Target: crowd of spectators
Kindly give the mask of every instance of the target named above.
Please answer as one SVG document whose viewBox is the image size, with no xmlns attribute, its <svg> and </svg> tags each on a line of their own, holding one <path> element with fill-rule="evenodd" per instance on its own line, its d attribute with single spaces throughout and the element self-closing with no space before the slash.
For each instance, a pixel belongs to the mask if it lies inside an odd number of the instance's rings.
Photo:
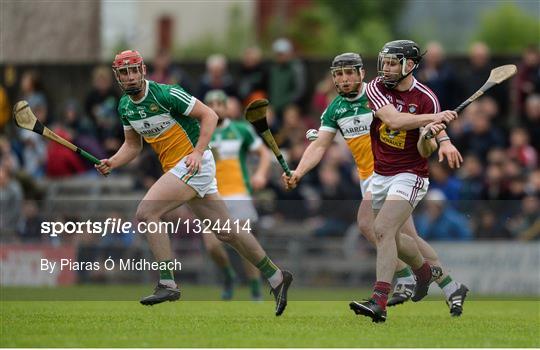
<svg viewBox="0 0 540 350">
<path fill-rule="evenodd" d="M 538 49 L 532 47 L 524 51 L 518 66 L 518 75 L 510 82 L 492 89 L 483 97 L 469 106 L 449 128 L 450 137 L 465 159 L 460 169 L 451 169 L 435 156 L 430 160 L 431 191 L 416 217 L 419 233 L 431 240 L 501 239 L 540 239 L 540 172 L 538 165 L 540 142 L 540 55 Z M 310 128 L 318 128 L 320 115 L 336 94 L 331 77 L 323 72 L 317 77 L 309 77 L 305 63 L 296 53 L 293 45 L 288 39 L 282 38 L 273 42 L 271 59 L 264 61 L 261 49 L 255 46 L 247 48 L 241 57 L 239 69 L 232 73 L 226 57 L 221 54 L 210 55 L 206 61 L 206 70 L 198 80 L 172 61 L 170 54 L 164 50 L 159 51 L 149 66 L 148 78 L 161 83 L 178 84 L 201 100 L 206 92 L 213 89 L 223 89 L 229 96 L 228 107 L 229 118 L 241 118 L 243 107 L 254 99 L 264 97 L 272 101 L 268 119 L 276 140 L 294 170 L 307 146 L 305 131 Z M 95 177 L 92 181 L 99 181 L 91 165 L 64 148 L 29 131 L 14 129 L 11 133 L 3 132 L 0 138 L 0 206 L 2 213 L 1 227 L 16 232 L 22 237 L 35 237 L 27 230 L 37 225 L 20 223 L 26 214 L 35 216 L 35 206 L 27 201 L 42 199 L 37 183 L 43 179 L 59 179 L 75 176 Z M 320 236 L 341 236 L 354 221 L 357 207 L 361 197 L 355 165 L 343 139 L 339 135 L 319 166 L 307 175 L 296 191 L 286 192 L 282 189 L 277 165 L 264 197 L 282 203 L 266 213 L 284 220 L 300 221 L 308 217 L 324 217 L 314 229 L 314 234 Z M 26 99 L 39 120 L 60 135 L 100 158 L 111 156 L 123 142 L 123 133 L 116 109 L 120 95 L 109 67 L 98 66 L 90 77 L 92 84 L 84 100 L 68 99 L 55 119 L 49 116 L 48 101 L 37 71 L 29 70 L 21 75 L 19 97 Z M 457 70 L 447 58 L 440 43 L 432 42 L 427 45 L 427 53 L 415 77 L 435 91 L 443 109 L 452 109 L 484 83 L 493 65 L 488 47 L 483 42 L 471 45 L 467 69 Z M 128 166 L 123 172 L 134 175 L 138 189 L 148 189 L 161 174 L 159 162 L 146 146 L 135 165 Z M 2 97 L 0 128 L 8 129 L 6 98 Z M 307 83 L 320 79 L 310 88 Z"/>
</svg>

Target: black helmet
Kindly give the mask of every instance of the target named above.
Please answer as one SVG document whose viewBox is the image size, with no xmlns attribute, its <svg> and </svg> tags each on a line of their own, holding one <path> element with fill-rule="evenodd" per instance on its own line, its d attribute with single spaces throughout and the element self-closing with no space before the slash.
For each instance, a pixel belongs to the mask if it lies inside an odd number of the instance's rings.
<svg viewBox="0 0 540 350">
<path fill-rule="evenodd" d="M 345 53 L 338 55 L 333 59 L 331 69 L 341 67 L 348 66 L 352 66 L 357 68 L 360 69 L 363 67 L 363 63 L 362 59 L 360 55 L 356 53 Z"/>
<path fill-rule="evenodd" d="M 341 71 L 347 67 L 351 67 L 355 69 L 359 77 L 361 76 L 361 70 L 363 66 L 363 62 L 361 56 L 356 53 L 344 53 L 339 55 L 338 55 L 333 59 L 332 64 L 330 68 L 336 89 L 339 94 L 344 97 L 351 98 L 356 97 L 359 93 L 359 87 L 362 83 L 361 79 L 355 82 L 353 88 L 350 92 L 343 92 L 340 87 L 336 82 L 335 77 L 336 72 Z"/>
<path fill-rule="evenodd" d="M 418 66 L 424 54 L 422 54 L 418 45 L 414 41 L 408 40 L 395 40 L 385 44 L 379 54 L 378 61 L 378 70 L 379 76 L 381 76 L 385 85 L 390 88 L 394 87 L 402 80 L 413 72 Z M 402 65 L 401 74 L 394 78 L 391 78 L 384 74 L 383 69 L 383 59 L 386 58 L 395 59 Z M 411 60 L 415 63 L 414 67 L 410 71 L 406 72 L 406 62 L 407 58 Z"/>
</svg>

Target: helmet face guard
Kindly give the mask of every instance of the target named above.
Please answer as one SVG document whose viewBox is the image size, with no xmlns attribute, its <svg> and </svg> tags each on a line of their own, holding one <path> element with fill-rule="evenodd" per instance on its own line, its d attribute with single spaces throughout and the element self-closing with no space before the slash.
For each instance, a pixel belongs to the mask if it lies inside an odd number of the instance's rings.
<svg viewBox="0 0 540 350">
<path fill-rule="evenodd" d="M 378 74 L 382 79 L 384 85 L 388 88 L 394 88 L 404 79 L 411 74 L 414 70 L 418 68 L 420 62 L 423 54 L 420 54 L 420 50 L 417 44 L 409 40 L 398 40 L 385 44 L 381 52 L 379 53 L 377 67 Z M 413 67 L 409 70 L 407 70 L 407 60 L 412 60 L 414 63 Z M 401 69 L 397 73 L 394 69 L 390 70 L 390 67 L 394 67 L 399 64 Z"/>
<path fill-rule="evenodd" d="M 363 64 L 361 57 L 357 54 L 353 53 L 345 53 L 335 57 L 330 68 L 330 70 L 335 87 L 339 95 L 348 98 L 353 98 L 359 95 L 359 88 L 362 83 L 362 75 L 361 71 Z M 354 77 L 355 80 L 345 83 L 341 83 L 336 80 L 341 76 L 349 76 Z M 345 85 L 352 84 L 350 91 L 347 92 L 343 90 L 343 85 Z"/>
<path fill-rule="evenodd" d="M 138 95 L 143 89 L 146 70 L 142 56 L 136 50 L 126 50 L 116 55 L 112 67 L 115 77 L 122 90 L 129 95 Z M 138 79 L 132 80 L 132 76 L 139 76 Z"/>
</svg>

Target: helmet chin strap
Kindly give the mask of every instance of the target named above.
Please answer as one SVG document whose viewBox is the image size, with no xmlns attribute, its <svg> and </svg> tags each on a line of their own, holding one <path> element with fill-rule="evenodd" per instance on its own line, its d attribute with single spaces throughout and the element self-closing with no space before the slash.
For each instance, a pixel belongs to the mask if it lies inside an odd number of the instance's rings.
<svg viewBox="0 0 540 350">
<path fill-rule="evenodd" d="M 418 66 L 418 64 L 415 64 L 411 70 L 407 73 L 405 72 L 406 64 L 406 59 L 402 59 L 401 66 L 402 64 L 401 77 L 394 81 L 389 82 L 385 82 L 383 79 L 383 84 L 388 88 L 395 88 L 399 83 L 413 72 Z"/>
</svg>

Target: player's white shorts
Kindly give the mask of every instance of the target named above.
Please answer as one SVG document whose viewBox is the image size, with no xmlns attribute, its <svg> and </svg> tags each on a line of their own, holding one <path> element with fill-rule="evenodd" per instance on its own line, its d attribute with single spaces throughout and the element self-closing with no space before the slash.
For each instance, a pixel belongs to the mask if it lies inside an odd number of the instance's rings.
<svg viewBox="0 0 540 350">
<path fill-rule="evenodd" d="M 206 150 L 203 154 L 199 171 L 193 175 L 189 173 L 188 169 L 185 164 L 186 158 L 187 156 L 182 159 L 169 171 L 195 190 L 198 196 L 202 198 L 207 194 L 217 193 L 216 168 L 214 159 L 211 150 Z"/>
<path fill-rule="evenodd" d="M 373 209 L 377 210 L 381 209 L 387 196 L 392 195 L 399 196 L 408 201 L 411 205 L 414 208 L 426 194 L 429 186 L 429 179 L 421 177 L 411 173 L 402 173 L 392 176 L 384 176 L 376 173 L 375 172 L 371 183 L 372 199 L 372 205 Z"/>
<path fill-rule="evenodd" d="M 367 192 L 372 192 L 372 187 L 371 183 L 372 181 L 373 175 L 372 175 L 365 179 L 360 179 L 360 185 L 362 196 L 364 198 Z"/>
<path fill-rule="evenodd" d="M 230 214 L 231 219 L 249 220 L 252 224 L 258 220 L 258 215 L 252 201 L 251 197 L 247 195 L 232 195 L 230 196 L 223 196 L 222 198 L 225 202 Z"/>
</svg>

